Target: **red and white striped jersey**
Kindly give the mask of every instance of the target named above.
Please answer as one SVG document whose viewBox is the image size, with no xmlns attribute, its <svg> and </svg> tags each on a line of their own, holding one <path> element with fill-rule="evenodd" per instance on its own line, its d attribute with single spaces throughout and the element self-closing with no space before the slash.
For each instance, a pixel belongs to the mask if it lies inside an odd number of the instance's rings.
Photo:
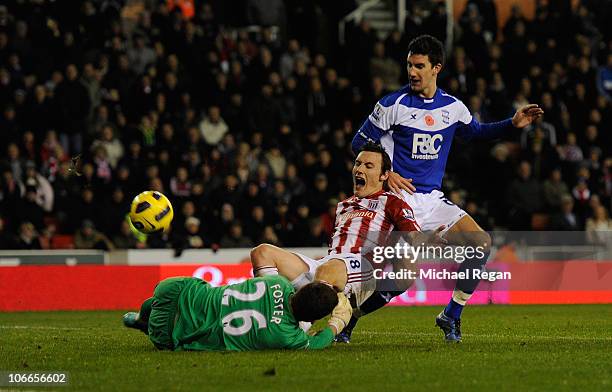
<svg viewBox="0 0 612 392">
<path fill-rule="evenodd" d="M 354 254 L 359 253 L 366 242 L 380 244 L 390 231 L 420 231 L 420 227 L 416 222 L 412 208 L 402 199 L 390 192 L 382 190 L 364 198 L 353 196 L 339 203 L 336 210 L 335 228 L 330 243 L 328 254 L 350 253 Z"/>
</svg>

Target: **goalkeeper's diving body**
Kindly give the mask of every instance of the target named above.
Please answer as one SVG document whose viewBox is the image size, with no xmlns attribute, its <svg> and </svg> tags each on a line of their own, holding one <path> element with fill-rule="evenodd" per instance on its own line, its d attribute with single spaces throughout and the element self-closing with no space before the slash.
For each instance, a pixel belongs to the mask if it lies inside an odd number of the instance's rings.
<svg viewBox="0 0 612 392">
<path fill-rule="evenodd" d="M 321 349 L 331 345 L 335 335 L 345 327 L 351 316 L 351 306 L 343 293 L 339 293 L 326 283 L 316 282 L 306 285 L 296 292 L 288 280 L 281 276 L 269 276 L 245 280 L 241 283 L 214 288 L 201 279 L 189 277 L 178 277 L 165 279 L 156 286 L 153 297 L 144 301 L 139 312 L 129 312 L 123 316 L 124 325 L 145 332 L 157 349 L 170 350 L 221 351 L 225 350 L 238 351 L 273 349 Z M 299 321 L 312 322 L 331 314 L 328 325 L 314 336 L 307 335 L 298 325 Z"/>
</svg>

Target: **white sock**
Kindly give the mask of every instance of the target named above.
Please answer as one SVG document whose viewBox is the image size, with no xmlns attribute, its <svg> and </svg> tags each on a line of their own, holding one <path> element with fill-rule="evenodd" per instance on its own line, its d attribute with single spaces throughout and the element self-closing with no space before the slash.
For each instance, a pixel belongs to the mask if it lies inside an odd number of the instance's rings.
<svg viewBox="0 0 612 392">
<path fill-rule="evenodd" d="M 257 267 L 253 269 L 254 275 L 256 277 L 260 277 L 268 275 L 278 275 L 278 270 L 276 267 L 270 266 L 260 266 L 262 267 Z"/>
<path fill-rule="evenodd" d="M 455 289 L 453 292 L 452 299 L 457 303 L 461 305 L 465 306 L 468 300 L 471 298 L 472 294 L 469 294 L 464 292 L 460 290 Z"/>
<path fill-rule="evenodd" d="M 304 286 L 312 282 L 313 281 L 312 277 L 310 273 L 303 273 L 298 276 L 298 277 L 291 281 L 291 283 L 296 290 L 298 290 Z"/>
</svg>

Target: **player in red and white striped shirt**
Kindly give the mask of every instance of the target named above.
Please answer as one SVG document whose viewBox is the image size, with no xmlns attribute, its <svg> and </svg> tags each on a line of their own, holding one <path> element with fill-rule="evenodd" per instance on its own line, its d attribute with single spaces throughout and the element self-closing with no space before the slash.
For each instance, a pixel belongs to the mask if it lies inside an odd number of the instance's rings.
<svg viewBox="0 0 612 392">
<path fill-rule="evenodd" d="M 271 274 L 280 274 L 291 280 L 296 289 L 314 280 L 325 281 L 332 285 L 339 291 L 344 291 L 363 315 L 382 306 L 393 296 L 381 292 L 384 303 L 377 299 L 369 311 L 366 301 L 375 293 L 376 287 L 372 265 L 361 254 L 362 248 L 382 244 L 391 231 L 417 232 L 421 231 L 411 208 L 406 202 L 386 189 L 386 183 L 391 167 L 390 158 L 381 146 L 371 143 L 365 145 L 357 157 L 352 171 L 354 195 L 339 203 L 336 212 L 335 229 L 330 244 L 329 255 L 319 260 L 315 260 L 303 255 L 287 251 L 269 244 L 262 244 L 250 251 L 255 277 Z"/>
<path fill-rule="evenodd" d="M 367 176 L 368 166 L 373 164 L 372 160 L 374 153 L 362 153 L 356 159 L 353 171 L 355 184 L 355 194 L 349 198 L 339 203 L 336 209 L 335 229 L 330 242 L 329 254 L 350 253 L 360 253 L 361 249 L 369 240 L 381 245 L 380 235 L 385 235 L 394 230 L 401 231 L 420 231 L 411 208 L 405 201 L 394 194 L 383 189 L 376 190 L 370 194 L 371 188 L 378 184 L 368 183 Z M 373 233 L 379 234 L 372 239 Z M 368 196 L 359 196 L 366 193 Z"/>
</svg>

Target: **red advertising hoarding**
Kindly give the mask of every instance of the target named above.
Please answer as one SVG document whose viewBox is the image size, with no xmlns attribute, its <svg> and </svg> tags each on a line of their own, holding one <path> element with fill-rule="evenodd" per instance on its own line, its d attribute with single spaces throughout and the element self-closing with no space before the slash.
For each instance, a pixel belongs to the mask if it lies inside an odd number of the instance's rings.
<svg viewBox="0 0 612 392">
<path fill-rule="evenodd" d="M 216 286 L 239 282 L 251 277 L 251 267 L 249 263 L 216 265 L 206 264 L 139 266 L 20 266 L 0 267 L 0 311 L 85 310 L 136 309 L 143 300 L 151 295 L 156 284 L 162 279 L 173 276 L 195 276 L 206 280 Z M 472 304 L 500 303 L 509 304 L 560 304 L 583 303 L 612 303 L 612 262 L 579 261 L 581 262 L 568 262 L 511 263 L 509 267 L 514 276 L 531 276 L 531 283 L 526 287 L 523 277 L 512 282 L 510 291 L 491 291 L 486 284 L 481 284 Z M 446 303 L 451 292 L 439 291 L 425 291 L 410 290 L 394 301 L 394 305 L 437 305 Z M 581 288 L 575 287 L 578 281 Z"/>
</svg>

